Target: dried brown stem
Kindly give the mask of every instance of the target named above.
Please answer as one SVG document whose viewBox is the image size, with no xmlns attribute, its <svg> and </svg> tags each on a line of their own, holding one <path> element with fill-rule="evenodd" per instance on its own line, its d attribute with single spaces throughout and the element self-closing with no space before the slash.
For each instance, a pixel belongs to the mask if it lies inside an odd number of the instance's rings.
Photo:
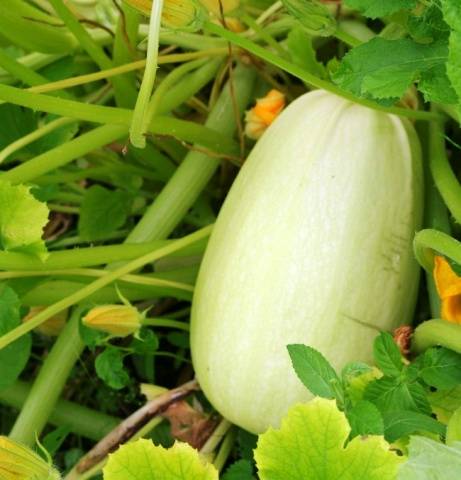
<svg viewBox="0 0 461 480">
<path fill-rule="evenodd" d="M 155 398 L 147 403 L 123 421 L 111 432 L 99 442 L 80 461 L 77 465 L 76 470 L 80 475 L 87 471 L 106 457 L 110 453 L 117 449 L 119 445 L 124 443 L 128 440 L 154 417 L 161 414 L 171 405 L 175 402 L 184 398 L 194 391 L 199 390 L 199 386 L 196 380 L 192 380 Z"/>
</svg>

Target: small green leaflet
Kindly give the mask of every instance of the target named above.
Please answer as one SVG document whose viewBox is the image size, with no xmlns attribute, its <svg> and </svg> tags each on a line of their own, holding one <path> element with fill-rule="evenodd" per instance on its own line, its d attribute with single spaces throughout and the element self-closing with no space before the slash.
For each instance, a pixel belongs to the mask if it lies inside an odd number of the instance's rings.
<svg viewBox="0 0 461 480">
<path fill-rule="evenodd" d="M 343 413 L 338 410 L 335 401 L 317 398 L 307 404 L 300 404 L 291 408 L 282 423 L 280 430 L 270 429 L 259 437 L 258 446 L 254 452 L 260 480 L 286 480 L 291 479 L 314 480 L 355 480 L 359 478 L 370 480 L 394 480 L 399 465 L 404 459 L 389 450 L 389 446 L 382 437 L 372 436 L 364 438 L 356 437 L 344 447 L 351 430 Z"/>
<path fill-rule="evenodd" d="M 419 383 L 411 382 L 391 377 L 383 377 L 368 384 L 365 390 L 364 399 L 373 402 L 383 414 L 401 410 L 408 410 L 422 413 L 427 415 L 431 415 L 431 409 L 424 389 Z"/>
<path fill-rule="evenodd" d="M 341 382 L 333 368 L 320 352 L 310 347 L 300 344 L 293 344 L 287 346 L 288 351 L 295 371 L 297 375 L 302 382 L 314 395 L 330 399 L 338 397 L 338 389 L 342 390 Z"/>
<path fill-rule="evenodd" d="M 417 0 L 345 0 L 344 4 L 349 7 L 357 10 L 365 16 L 373 19 L 390 15 L 404 9 L 411 9 L 415 7 L 417 3 Z"/>
<path fill-rule="evenodd" d="M 367 401 L 361 400 L 352 407 L 346 410 L 346 415 L 351 428 L 351 437 L 354 437 L 358 435 L 384 435 L 384 425 L 382 415 L 375 405 Z"/>
<path fill-rule="evenodd" d="M 382 332 L 375 340 L 373 349 L 374 351 L 374 358 L 378 367 L 385 375 L 397 377 L 401 374 L 404 367 L 399 349 L 390 334 L 386 332 Z"/>
<path fill-rule="evenodd" d="M 225 472 L 222 476 L 220 480 L 254 480 L 253 471 L 253 467 L 250 461 L 246 460 L 239 460 L 231 465 Z"/>
<path fill-rule="evenodd" d="M 445 21 L 452 28 L 449 39 L 449 50 L 447 66 L 447 72 L 452 85 L 458 96 L 461 98 L 461 71 L 460 67 L 461 63 L 461 3 L 457 0 L 441 0 L 442 9 Z"/>
<path fill-rule="evenodd" d="M 0 247 L 6 250 L 19 251 L 36 255 L 43 259 L 47 257 L 47 252 L 44 241 L 42 239 L 43 230 L 48 221 L 49 210 L 45 204 L 35 199 L 30 190 L 30 188 L 23 185 L 14 185 L 5 181 L 0 181 L 0 204 L 2 207 L 0 210 Z"/>
<path fill-rule="evenodd" d="M 36 129 L 37 125 L 37 115 L 32 110 L 23 108 L 12 104 L 5 103 L 0 106 L 0 117 L 2 120 L 2 127 L 0 130 L 0 150 L 4 148 L 13 142 Z"/>
<path fill-rule="evenodd" d="M 17 340 L 6 347 L 0 350 L 0 389 L 6 388 L 12 385 L 16 380 L 28 361 L 31 349 L 31 336 L 28 334 L 22 336 Z M 19 326 L 21 322 L 20 315 L 20 302 L 18 297 L 12 289 L 4 284 L 0 284 L 0 336 Z"/>
<path fill-rule="evenodd" d="M 109 455 L 107 464 L 103 470 L 104 480 L 218 480 L 218 473 L 212 464 L 206 463 L 199 455 L 197 451 L 187 444 L 178 442 L 168 449 L 154 445 L 151 440 L 140 439 L 135 442 L 123 445 L 114 453 Z"/>
<path fill-rule="evenodd" d="M 443 40 L 429 44 L 418 43 L 408 38 L 392 40 L 377 37 L 350 50 L 343 59 L 338 69 L 333 76 L 333 80 L 341 87 L 361 97 L 383 100 L 387 103 L 392 102 L 401 97 L 413 82 L 419 80 L 425 83 L 426 92 L 430 91 L 427 83 L 434 82 L 433 76 L 434 68 L 444 66 L 448 56 L 448 46 Z"/>
<path fill-rule="evenodd" d="M 385 437 L 389 442 L 393 442 L 401 438 L 414 433 L 428 432 L 443 436 L 446 434 L 446 427 L 442 424 L 430 416 L 411 411 L 407 411 L 402 410 L 384 414 L 385 430 Z"/>
<path fill-rule="evenodd" d="M 397 479 L 400 480 L 453 480 L 459 478 L 461 470 L 461 441 L 448 446 L 425 437 L 416 436 L 411 438 L 409 446 L 409 456 L 408 461 L 401 466 Z"/>
<path fill-rule="evenodd" d="M 441 390 L 449 389 L 461 384 L 461 355 L 455 352 L 445 348 L 429 348 L 418 360 L 419 374 L 424 381 L 429 385 Z"/>
<path fill-rule="evenodd" d="M 83 240 L 90 241 L 95 241 L 104 239 L 119 228 L 124 225 L 131 208 L 132 198 L 130 194 L 121 190 L 111 191 L 99 185 L 95 185 L 86 190 L 80 212 L 78 227 L 79 234 Z"/>
<path fill-rule="evenodd" d="M 133 349 L 133 352 L 140 355 L 153 355 L 158 348 L 159 344 L 159 341 L 153 330 L 148 328 L 142 328 L 134 338 L 130 344 L 130 348 Z"/>
<path fill-rule="evenodd" d="M 113 347 L 107 347 L 103 352 L 98 355 L 95 361 L 95 367 L 97 375 L 110 387 L 116 390 L 122 389 L 130 383 L 130 378 L 123 364 L 123 354 L 117 349 Z"/>
</svg>

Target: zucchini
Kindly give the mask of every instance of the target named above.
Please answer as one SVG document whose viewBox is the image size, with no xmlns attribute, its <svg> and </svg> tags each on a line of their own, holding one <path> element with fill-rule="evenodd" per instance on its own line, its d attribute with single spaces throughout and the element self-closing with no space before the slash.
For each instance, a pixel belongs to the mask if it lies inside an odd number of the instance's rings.
<svg viewBox="0 0 461 480">
<path fill-rule="evenodd" d="M 269 426 L 277 426 L 291 404 L 309 399 L 310 395 L 293 372 L 286 346 L 295 343 L 307 344 L 322 352 L 337 369 L 352 361 L 372 362 L 372 340 L 380 330 L 390 331 L 401 323 L 411 322 L 420 272 L 412 253 L 412 240 L 421 223 L 423 194 L 420 146 L 414 128 L 404 119 L 360 106 L 324 91 L 315 91 L 299 97 L 276 119 L 253 149 L 227 196 L 216 223 L 201 266 L 194 295 L 191 322 L 191 349 L 196 375 L 205 394 L 219 412 L 232 422 L 254 433 L 264 432 Z"/>
</svg>

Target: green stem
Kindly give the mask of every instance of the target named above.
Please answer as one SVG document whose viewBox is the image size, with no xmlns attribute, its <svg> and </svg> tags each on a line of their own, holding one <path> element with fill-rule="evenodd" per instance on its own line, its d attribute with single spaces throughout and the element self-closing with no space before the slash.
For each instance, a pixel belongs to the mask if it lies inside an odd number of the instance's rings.
<svg viewBox="0 0 461 480">
<path fill-rule="evenodd" d="M 78 269 L 55 270 L 47 271 L 24 271 L 0 272 L 0 280 L 4 279 L 19 278 L 28 278 L 52 275 L 58 277 L 65 276 L 103 277 L 107 272 L 105 270 L 76 268 Z M 176 289 L 191 292 L 194 290 L 192 286 L 188 284 L 161 279 L 157 278 L 131 274 L 120 276 L 119 280 L 128 283 L 139 285 L 144 285 L 156 287 Z"/>
<path fill-rule="evenodd" d="M 128 242 L 142 242 L 167 237 L 183 218 L 194 203 L 220 165 L 220 160 L 198 152 L 190 152 L 183 161 L 159 195 L 127 238 Z M 212 126 L 223 135 L 230 136 L 236 131 L 235 115 L 233 110 L 232 97 L 229 85 L 227 84 L 208 118 L 206 124 Z M 237 104 L 240 112 L 242 112 L 249 100 L 253 88 L 254 72 L 250 69 L 240 65 L 234 72 L 233 78 Z"/>
<path fill-rule="evenodd" d="M 158 64 L 159 37 L 160 31 L 162 8 L 163 10 L 163 0 L 156 0 L 152 5 L 149 28 L 148 41 L 148 46 L 146 60 L 146 67 L 134 109 L 130 131 L 130 140 L 133 145 L 138 148 L 144 148 L 146 143 L 145 135 L 148 129 L 149 121 L 147 117 L 149 100 L 151 96 L 155 81 Z"/>
<path fill-rule="evenodd" d="M 170 328 L 182 330 L 188 332 L 190 329 L 188 324 L 184 322 L 163 318 L 145 318 L 142 323 L 147 326 L 160 327 Z"/>
<path fill-rule="evenodd" d="M 388 113 L 421 120 L 428 120 L 441 119 L 440 115 L 436 113 L 416 110 L 412 110 L 396 107 L 385 107 L 371 101 L 359 98 L 327 81 L 319 78 L 300 67 L 274 54 L 266 49 L 247 39 L 218 25 L 208 22 L 205 25 L 205 29 L 226 39 L 232 43 L 244 49 L 305 82 L 315 88 L 323 89 L 337 95 L 356 103 L 370 108 Z"/>
<path fill-rule="evenodd" d="M 56 314 L 83 300 L 99 289 L 113 282 L 122 276 L 137 270 L 147 264 L 193 243 L 209 236 L 212 226 L 208 226 L 189 235 L 180 239 L 176 240 L 169 245 L 153 251 L 134 260 L 112 271 L 108 271 L 105 275 L 60 301 L 52 305 L 39 313 L 26 323 L 24 323 L 0 337 L 0 349 L 4 348 L 18 338 L 32 330 Z"/>
<path fill-rule="evenodd" d="M 435 346 L 443 346 L 459 353 L 461 353 L 461 325 L 443 320 L 435 319 L 424 322 L 417 327 L 413 335 L 412 346 L 413 350 L 417 353 L 420 353 L 429 348 Z"/>
<path fill-rule="evenodd" d="M 116 67 L 133 61 L 137 56 L 136 46 L 138 30 L 141 18 L 140 14 L 134 9 L 129 7 L 126 3 L 122 3 L 121 7 L 121 14 L 119 15 L 113 49 L 113 62 Z M 123 90 L 116 88 L 115 91 L 116 105 L 132 109 L 136 101 L 137 92 L 136 85 L 136 74 L 132 72 L 124 74 L 123 78 L 126 83 L 126 88 Z"/>
<path fill-rule="evenodd" d="M 430 164 L 432 161 L 430 157 L 432 148 L 430 148 L 431 137 L 429 134 L 430 122 L 418 123 L 417 125 L 419 137 L 423 148 L 424 159 L 423 163 L 424 167 L 425 194 L 424 211 L 424 227 L 437 230 L 445 233 L 450 234 L 451 228 L 446 207 L 434 183 L 430 170 Z M 433 318 L 437 318 L 440 314 L 440 299 L 436 287 L 432 271 L 425 274 L 431 313 Z"/>
<path fill-rule="evenodd" d="M 216 467 L 218 471 L 221 471 L 228 459 L 231 452 L 234 446 L 237 435 L 237 431 L 235 428 L 231 428 L 226 434 L 217 454 L 213 462 L 214 466 Z"/>
<path fill-rule="evenodd" d="M 277 52 L 279 56 L 283 58 L 287 56 L 287 51 L 283 49 L 277 41 L 269 34 L 264 29 L 261 25 L 250 16 L 247 14 L 242 15 L 242 20 L 263 40 Z"/>
<path fill-rule="evenodd" d="M 146 131 L 146 125 L 150 124 L 155 114 L 158 113 L 160 103 L 168 91 L 183 77 L 189 72 L 203 65 L 208 59 L 197 59 L 177 67 L 166 76 L 158 86 L 152 95 L 148 103 L 143 126 L 143 131 Z"/>
<path fill-rule="evenodd" d="M 453 216 L 457 223 L 461 223 L 461 186 L 449 163 L 445 147 L 445 142 L 443 124 L 440 122 L 431 122 L 429 127 L 430 169 L 436 186 L 449 210 Z"/>
<path fill-rule="evenodd" d="M 8 145 L 2 150 L 0 152 L 0 164 L 7 158 L 15 152 L 44 136 L 63 126 L 68 125 L 75 122 L 76 120 L 64 117 L 52 121 L 40 127 L 28 134 L 22 137 Z"/>
<path fill-rule="evenodd" d="M 347 45 L 351 47 L 355 47 L 361 45 L 362 43 L 360 40 L 349 34 L 349 33 L 342 29 L 338 27 L 333 34 L 335 38 L 336 38 L 341 41 Z"/>
<path fill-rule="evenodd" d="M 27 85 L 39 85 L 48 81 L 45 77 L 37 73 L 32 69 L 24 65 L 18 61 L 12 58 L 3 51 L 3 49 L 0 49 L 0 67 L 1 67 L 8 72 L 13 76 L 21 81 Z"/>
<path fill-rule="evenodd" d="M 428 273 L 432 273 L 434 260 L 433 260 L 436 253 L 451 259 L 456 263 L 461 264 L 461 242 L 442 232 L 431 229 L 424 229 L 416 234 L 414 240 L 414 249 L 416 258 L 420 264 Z"/>
<path fill-rule="evenodd" d="M 200 450 L 200 454 L 204 456 L 211 456 L 219 444 L 223 439 L 223 438 L 232 426 L 232 424 L 226 419 L 222 418 L 220 422 L 206 442 Z"/>
<path fill-rule="evenodd" d="M 120 419 L 80 405 L 76 403 L 60 399 L 56 403 L 53 410 L 50 414 L 49 423 L 55 426 L 67 426 L 74 433 L 94 441 L 98 441 L 115 428 L 119 424 Z M 17 381 L 16 383 L 5 389 L 0 390 L 0 402 L 18 410 L 21 410 L 31 390 L 31 386 L 25 382 Z"/>
<path fill-rule="evenodd" d="M 105 125 L 96 128 L 74 139 L 36 157 L 1 174 L 1 179 L 15 183 L 21 183 L 28 182 L 50 171 L 54 170 L 95 149 L 102 147 L 127 135 L 127 127 L 123 125 Z"/>
<path fill-rule="evenodd" d="M 23 271 L 23 270 L 44 271 L 49 271 L 78 268 L 109 264 L 118 261 L 129 261 L 155 250 L 171 244 L 173 240 L 158 240 L 147 243 L 111 245 L 55 251 L 50 252 L 48 256 L 44 261 L 25 253 L 0 251 L 0 270 Z M 202 241 L 183 249 L 173 253 L 172 256 L 191 256 L 203 254 L 206 245 L 206 241 Z"/>
<path fill-rule="evenodd" d="M 70 372 L 85 347 L 78 333 L 80 317 L 80 310 L 76 309 L 43 364 L 39 374 L 10 433 L 12 439 L 30 446 L 34 444 L 36 436 L 40 435 L 47 422 L 50 415 L 53 411 L 60 394 Z"/>
</svg>

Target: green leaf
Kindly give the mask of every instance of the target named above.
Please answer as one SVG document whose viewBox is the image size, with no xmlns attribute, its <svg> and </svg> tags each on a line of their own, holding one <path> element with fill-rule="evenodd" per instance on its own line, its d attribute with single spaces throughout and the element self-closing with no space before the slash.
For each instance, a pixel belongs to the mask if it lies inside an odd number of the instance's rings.
<svg viewBox="0 0 461 480">
<path fill-rule="evenodd" d="M 448 480 L 459 478 L 461 470 L 461 442 L 457 442 L 450 446 L 445 445 L 428 438 L 416 436 L 411 438 L 409 446 L 409 456 L 408 461 L 401 466 L 398 476 L 398 480 Z"/>
<path fill-rule="evenodd" d="M 424 388 L 416 382 L 408 383 L 400 379 L 389 377 L 383 377 L 368 384 L 364 393 L 364 399 L 368 400 L 375 404 L 383 414 L 401 410 L 408 410 L 418 412 L 429 415 L 431 414 L 431 410 Z"/>
<path fill-rule="evenodd" d="M 455 411 L 461 407 L 461 385 L 458 386 L 449 390 L 442 390 L 434 392 L 429 392 L 428 396 L 433 412 L 435 413 L 438 420 L 444 423 L 448 422 Z"/>
<path fill-rule="evenodd" d="M 71 432 L 72 431 L 70 427 L 65 425 L 61 425 L 50 432 L 46 434 L 41 443 L 44 448 L 52 458 L 57 452 L 63 443 Z M 38 452 L 41 453 L 41 451 Z"/>
<path fill-rule="evenodd" d="M 384 415 L 384 421 L 385 429 L 384 433 L 385 437 L 389 442 L 393 442 L 405 436 L 416 433 L 424 432 L 428 432 L 443 436 L 446 434 L 446 427 L 435 419 L 427 415 L 411 411 L 400 410 L 400 411 L 389 412 Z"/>
<path fill-rule="evenodd" d="M 155 334 L 154 331 L 148 328 L 142 328 L 131 342 L 130 346 L 136 354 L 143 355 L 153 355 L 158 348 L 159 344 L 158 338 Z"/>
<path fill-rule="evenodd" d="M 407 22 L 407 28 L 409 33 L 415 40 L 424 42 L 425 43 L 442 39 L 447 40 L 450 32 L 450 29 L 444 20 L 442 11 L 439 4 L 434 4 L 427 6 L 422 12 L 418 12 L 418 14 L 410 15 Z"/>
<path fill-rule="evenodd" d="M 444 18 L 446 22 L 451 28 L 451 32 L 449 38 L 449 49 L 447 65 L 447 73 L 453 87 L 460 99 L 461 97 L 461 71 L 460 67 L 461 61 L 461 3 L 457 0 L 441 0 L 441 4 Z"/>
<path fill-rule="evenodd" d="M 461 442 L 461 408 L 458 408 L 451 417 L 447 427 L 446 443 L 449 444 L 456 442 Z"/>
<path fill-rule="evenodd" d="M 431 101 L 435 102 L 451 104 L 456 104 L 458 101 L 458 97 L 452 86 L 447 74 L 446 67 L 445 65 L 438 65 L 422 73 L 421 78 L 418 84 L 418 89 L 423 93 L 424 99 L 427 103 Z"/>
<path fill-rule="evenodd" d="M 461 383 L 461 355 L 455 352 L 445 348 L 430 348 L 423 354 L 419 363 L 419 373 L 423 380 L 429 385 L 442 390 L 452 388 Z"/>
<path fill-rule="evenodd" d="M 421 44 L 407 38 L 396 40 L 392 40 L 376 37 L 368 42 L 353 48 L 343 59 L 338 69 L 333 76 L 333 80 L 341 87 L 361 97 L 368 98 L 383 99 L 389 102 L 400 98 L 411 84 L 420 78 L 422 73 L 445 63 L 448 55 L 447 44 L 443 41 L 436 42 L 429 44 Z"/>
<path fill-rule="evenodd" d="M 345 5 L 349 7 L 357 10 L 365 16 L 374 19 L 380 17 L 384 17 L 405 9 L 412 9 L 416 6 L 417 2 L 416 0 L 345 0 Z"/>
<path fill-rule="evenodd" d="M 28 334 L 22 336 L 14 342 L 0 350 L 0 390 L 11 386 L 16 380 L 26 365 L 30 355 L 31 347 L 31 336 Z M 18 297 L 12 289 L 4 284 L 0 284 L 0 336 L 5 334 L 20 325 L 20 302 Z"/>
<path fill-rule="evenodd" d="M 363 399 L 366 389 L 369 384 L 382 376 L 381 372 L 378 369 L 374 368 L 355 376 L 349 376 L 345 377 L 343 372 L 344 383 L 345 382 L 346 393 L 350 400 L 355 403 Z"/>
<path fill-rule="evenodd" d="M 398 466 L 403 459 L 389 450 L 389 446 L 382 437 L 372 436 L 360 438 L 356 437 L 344 447 L 350 431 L 345 415 L 337 409 L 335 401 L 318 398 L 306 404 L 300 404 L 292 407 L 282 422 L 280 430 L 270 429 L 259 437 L 255 458 L 261 480 L 286 480 L 290 479 L 303 480 L 355 480 L 359 479 L 376 480 L 394 480 Z"/>
<path fill-rule="evenodd" d="M 382 416 L 380 412 L 375 405 L 368 401 L 364 401 L 362 400 L 346 411 L 347 418 L 351 427 L 351 437 L 354 437 L 358 435 L 384 435 L 384 424 Z"/>
<path fill-rule="evenodd" d="M 23 108 L 12 104 L 5 103 L 5 104 L 0 105 L 0 117 L 2 120 L 2 127 L 0 130 L 0 149 L 3 149 L 11 143 L 28 134 L 35 130 L 37 127 L 37 115 L 32 110 Z"/>
<path fill-rule="evenodd" d="M 98 355 L 95 361 L 95 367 L 97 375 L 110 387 L 116 390 L 122 389 L 130 383 L 130 379 L 128 374 L 123 365 L 123 354 L 118 349 L 111 347 L 107 347 L 102 353 Z"/>
<path fill-rule="evenodd" d="M 314 395 L 331 399 L 336 397 L 336 390 L 333 385 L 340 386 L 340 381 L 336 373 L 333 368 L 321 353 L 311 347 L 300 344 L 292 344 L 287 346 L 288 351 L 295 371 L 298 377 L 302 382 Z"/>
<path fill-rule="evenodd" d="M 323 64 L 318 61 L 316 57 L 316 51 L 313 46 L 313 37 L 309 35 L 300 27 L 295 27 L 288 33 L 286 44 L 290 55 L 293 62 L 313 74 L 321 78 L 326 78 L 326 70 Z"/>
<path fill-rule="evenodd" d="M 256 447 L 258 438 L 257 436 L 243 429 L 239 429 L 237 436 L 237 449 L 240 457 L 247 460 L 252 461 L 253 459 L 253 451 Z"/>
<path fill-rule="evenodd" d="M 12 185 L 11 183 L 0 180 L 0 204 L 2 207 L 0 210 L 0 246 L 6 250 L 11 250 L 34 254 L 42 258 L 46 257 L 47 253 L 44 241 L 42 239 L 43 230 L 48 221 L 49 210 L 45 204 L 36 200 L 30 191 L 30 188 L 23 185 Z"/>
<path fill-rule="evenodd" d="M 382 332 L 374 341 L 374 358 L 377 365 L 385 375 L 396 377 L 400 376 L 404 366 L 400 352 L 398 347 L 390 334 L 386 332 Z"/>
<path fill-rule="evenodd" d="M 187 444 L 177 442 L 169 449 L 154 445 L 150 440 L 141 439 L 134 442 L 123 445 L 114 453 L 109 455 L 107 465 L 103 468 L 104 480 L 218 480 L 218 473 L 214 466 L 205 462 L 199 455 L 197 451 Z"/>
<path fill-rule="evenodd" d="M 318 36 L 328 36 L 332 34 L 336 28 L 336 21 L 328 8 L 318 0 L 282 0 L 283 5 L 292 16 L 298 20 L 307 33 Z"/>
<path fill-rule="evenodd" d="M 90 241 L 95 241 L 103 239 L 125 224 L 131 205 L 131 195 L 126 192 L 119 190 L 111 191 L 99 185 L 95 185 L 86 190 L 81 207 L 78 228 L 79 234 L 83 240 Z"/>
<path fill-rule="evenodd" d="M 231 465 L 222 476 L 220 480 L 254 480 L 253 471 L 253 467 L 250 461 L 246 460 L 239 460 Z"/>
</svg>

